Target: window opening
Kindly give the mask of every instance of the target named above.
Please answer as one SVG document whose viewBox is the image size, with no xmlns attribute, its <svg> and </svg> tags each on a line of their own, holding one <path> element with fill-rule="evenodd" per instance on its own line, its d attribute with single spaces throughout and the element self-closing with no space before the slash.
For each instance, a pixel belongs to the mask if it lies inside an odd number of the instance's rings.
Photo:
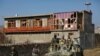
<svg viewBox="0 0 100 56">
<path fill-rule="evenodd" d="M 33 22 L 33 26 L 42 26 L 42 20 L 40 19 L 34 19 Z"/>
<path fill-rule="evenodd" d="M 71 17 L 72 18 L 75 16 L 72 14 Z"/>
<path fill-rule="evenodd" d="M 74 17 L 76 17 L 76 13 L 74 13 Z"/>
<path fill-rule="evenodd" d="M 72 19 L 70 23 L 74 23 L 75 21 L 75 19 Z"/>
<path fill-rule="evenodd" d="M 71 27 L 69 23 L 68 27 Z"/>
<path fill-rule="evenodd" d="M 68 24 L 70 24 L 70 20 L 71 21 L 69 17 L 68 19 Z"/>
<path fill-rule="evenodd" d="M 26 27 L 27 25 L 27 20 L 21 20 L 21 27 Z"/>
<path fill-rule="evenodd" d="M 16 27 L 16 23 L 15 20 L 8 20 L 8 27 Z"/>
</svg>

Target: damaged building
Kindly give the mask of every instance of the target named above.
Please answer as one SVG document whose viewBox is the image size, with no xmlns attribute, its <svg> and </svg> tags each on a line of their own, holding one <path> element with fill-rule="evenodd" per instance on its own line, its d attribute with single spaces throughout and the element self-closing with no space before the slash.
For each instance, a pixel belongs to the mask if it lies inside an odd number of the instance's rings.
<svg viewBox="0 0 100 56">
<path fill-rule="evenodd" d="M 9 17 L 5 17 L 4 20 L 4 31 L 7 39 L 8 38 L 10 41 L 11 39 L 11 44 L 17 45 L 15 44 L 31 43 L 31 44 L 38 43 L 36 44 L 50 43 L 55 34 L 59 34 L 59 38 L 60 37 L 64 36 L 65 39 L 68 39 L 68 34 L 70 33 L 71 35 L 70 36 L 72 40 L 77 39 L 81 48 L 84 49 L 93 48 L 95 46 L 94 41 L 94 24 L 92 22 L 92 12 L 84 10 L 82 11 L 78 11 L 64 12 L 60 12 L 48 14 L 35 15 L 31 16 L 23 16 Z"/>
</svg>

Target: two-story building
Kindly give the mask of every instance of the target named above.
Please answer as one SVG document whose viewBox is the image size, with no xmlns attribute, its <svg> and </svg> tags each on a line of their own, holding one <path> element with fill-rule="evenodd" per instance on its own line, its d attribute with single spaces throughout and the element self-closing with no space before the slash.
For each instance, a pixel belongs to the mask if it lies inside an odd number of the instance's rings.
<svg viewBox="0 0 100 56">
<path fill-rule="evenodd" d="M 85 48 L 89 48 L 94 46 L 94 24 L 92 22 L 92 12 L 87 11 L 83 10 L 84 11 L 78 11 L 66 12 L 62 12 L 47 14 L 36 15 L 28 16 L 21 16 L 9 17 L 5 17 L 4 20 L 4 31 L 6 35 L 6 37 L 10 40 L 12 40 L 12 44 L 15 43 L 13 44 L 24 43 L 28 42 L 31 43 L 50 43 L 55 34 L 59 34 L 60 37 L 64 36 L 66 40 L 68 38 L 68 34 L 71 33 L 71 39 L 73 40 L 74 38 L 79 39 L 79 41 L 78 39 L 80 45 L 83 49 Z"/>
<path fill-rule="evenodd" d="M 89 48 L 95 47 L 94 46 L 94 24 L 92 22 L 92 12 L 83 10 L 84 11 L 78 11 L 66 12 L 62 12 L 47 14 L 36 15 L 28 16 L 22 16 L 6 17 L 4 19 L 4 31 L 6 35 L 6 38 L 10 40 L 11 40 L 12 44 L 17 44 L 29 42 L 27 43 L 50 43 L 55 34 L 59 34 L 60 37 L 64 36 L 65 40 L 66 39 L 68 38 L 68 34 L 71 33 L 71 36 L 70 36 L 73 41 L 74 38 L 78 39 L 79 45 L 80 45 L 82 49 Z"/>
</svg>

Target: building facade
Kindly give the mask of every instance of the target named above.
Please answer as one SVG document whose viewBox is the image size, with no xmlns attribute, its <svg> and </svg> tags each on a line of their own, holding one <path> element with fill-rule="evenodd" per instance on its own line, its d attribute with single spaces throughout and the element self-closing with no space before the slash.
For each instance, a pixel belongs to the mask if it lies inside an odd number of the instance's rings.
<svg viewBox="0 0 100 56">
<path fill-rule="evenodd" d="M 64 36 L 65 39 L 68 39 L 68 34 L 71 33 L 71 36 L 70 36 L 72 40 L 76 39 L 78 40 L 78 44 L 84 49 L 86 48 L 90 48 L 94 47 L 94 24 L 92 22 L 92 12 L 87 11 L 83 10 L 85 11 L 79 11 L 65 12 L 61 12 L 49 14 L 28 16 L 24 16 L 8 17 L 4 18 L 4 31 L 6 35 L 6 37 L 10 40 L 12 40 L 12 44 L 24 43 L 28 42 L 29 43 L 50 43 L 55 34 L 59 34 L 59 38 L 60 37 Z"/>
</svg>

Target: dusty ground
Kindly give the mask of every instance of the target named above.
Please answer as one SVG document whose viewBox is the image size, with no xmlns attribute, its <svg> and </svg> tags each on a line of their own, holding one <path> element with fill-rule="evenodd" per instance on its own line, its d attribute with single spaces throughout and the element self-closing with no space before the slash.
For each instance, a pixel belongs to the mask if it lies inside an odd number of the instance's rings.
<svg viewBox="0 0 100 56">
<path fill-rule="evenodd" d="M 95 49 L 90 49 L 84 50 L 84 56 L 100 56 L 100 48 L 93 48 Z"/>
</svg>

